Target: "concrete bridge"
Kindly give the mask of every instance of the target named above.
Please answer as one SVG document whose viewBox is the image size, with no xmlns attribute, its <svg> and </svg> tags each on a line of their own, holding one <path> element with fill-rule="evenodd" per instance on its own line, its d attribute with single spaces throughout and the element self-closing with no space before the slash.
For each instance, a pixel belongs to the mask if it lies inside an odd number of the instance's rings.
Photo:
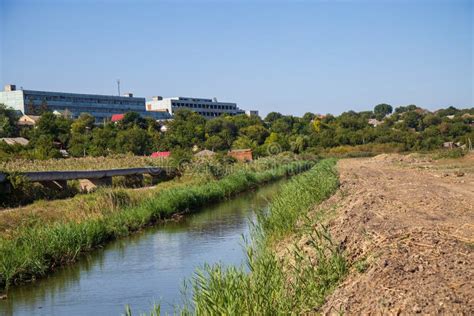
<svg viewBox="0 0 474 316">
<path fill-rule="evenodd" d="M 152 183 L 157 183 L 159 180 L 169 176 L 172 172 L 166 169 L 158 167 L 145 167 L 141 168 L 113 169 L 104 170 L 64 171 L 27 172 L 19 173 L 31 182 L 38 182 L 45 186 L 53 188 L 62 189 L 66 187 L 68 180 L 79 180 L 80 184 L 82 190 L 89 191 L 98 186 L 107 186 L 112 184 L 112 178 L 117 176 L 132 177 L 143 180 L 143 175 L 148 173 L 152 178 Z M 4 184 L 1 187 L 8 189 L 8 184 L 7 175 L 3 173 L 0 173 L 0 184 Z"/>
</svg>

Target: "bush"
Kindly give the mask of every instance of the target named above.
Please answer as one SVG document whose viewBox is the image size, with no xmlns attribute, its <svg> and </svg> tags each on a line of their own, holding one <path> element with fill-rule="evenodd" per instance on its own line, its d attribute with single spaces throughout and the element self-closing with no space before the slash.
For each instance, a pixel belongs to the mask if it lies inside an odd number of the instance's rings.
<svg viewBox="0 0 474 316">
<path fill-rule="evenodd" d="M 466 155 L 468 151 L 461 148 L 455 148 L 453 149 L 448 149 L 442 150 L 438 152 L 434 155 L 434 159 L 452 159 L 461 158 Z"/>
</svg>

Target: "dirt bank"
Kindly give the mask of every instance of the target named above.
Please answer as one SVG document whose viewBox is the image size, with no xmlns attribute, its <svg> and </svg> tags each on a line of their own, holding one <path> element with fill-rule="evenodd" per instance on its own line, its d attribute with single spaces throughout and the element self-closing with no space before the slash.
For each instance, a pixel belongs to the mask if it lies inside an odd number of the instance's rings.
<svg viewBox="0 0 474 316">
<path fill-rule="evenodd" d="M 415 313 L 432 314 L 474 314 L 474 154 L 460 160 L 438 161 L 415 156 L 381 155 L 373 158 L 339 160 L 338 167 L 340 173 L 341 187 L 338 193 L 312 212 L 314 217 L 321 209 L 337 209 L 328 223 L 333 237 L 345 251 L 351 266 L 349 275 L 327 300 L 320 312 L 328 314 L 364 314 L 368 313 L 411 314 Z"/>
</svg>

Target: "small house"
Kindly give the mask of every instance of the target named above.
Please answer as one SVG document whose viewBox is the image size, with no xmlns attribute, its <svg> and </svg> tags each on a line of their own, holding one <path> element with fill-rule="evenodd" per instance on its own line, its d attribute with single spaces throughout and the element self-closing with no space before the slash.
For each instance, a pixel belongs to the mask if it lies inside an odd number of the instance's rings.
<svg viewBox="0 0 474 316">
<path fill-rule="evenodd" d="M 205 149 L 205 150 L 200 151 L 194 155 L 197 157 L 213 157 L 216 153 L 213 151 Z"/>
<path fill-rule="evenodd" d="M 17 125 L 21 127 L 24 126 L 35 126 L 39 120 L 40 118 L 40 116 L 30 115 L 22 115 L 17 122 Z"/>
<path fill-rule="evenodd" d="M 167 151 L 163 152 L 153 152 L 151 155 L 152 158 L 168 158 L 170 156 L 171 152 Z"/>
<path fill-rule="evenodd" d="M 120 121 L 124 119 L 125 115 L 126 114 L 113 114 L 111 118 L 111 122 L 115 123 Z"/>
<path fill-rule="evenodd" d="M 17 137 L 15 138 L 0 138 L 0 141 L 2 141 L 9 145 L 14 145 L 18 144 L 19 145 L 24 146 L 28 145 L 29 141 L 25 138 L 21 137 Z"/>
<path fill-rule="evenodd" d="M 446 148 L 451 149 L 455 147 L 455 146 L 454 142 L 444 142 L 443 144 L 443 148 Z"/>
<path fill-rule="evenodd" d="M 244 161 L 244 162 L 253 160 L 252 150 L 250 149 L 236 149 L 228 152 L 228 155 L 234 158 L 239 161 Z"/>
<path fill-rule="evenodd" d="M 383 122 L 373 118 L 368 120 L 368 124 L 373 126 L 376 127 L 381 124 L 383 123 Z"/>
</svg>

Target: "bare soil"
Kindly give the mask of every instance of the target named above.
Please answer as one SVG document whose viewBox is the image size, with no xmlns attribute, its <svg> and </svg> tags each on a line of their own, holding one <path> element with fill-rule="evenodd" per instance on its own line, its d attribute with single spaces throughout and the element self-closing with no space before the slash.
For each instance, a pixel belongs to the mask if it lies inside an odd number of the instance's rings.
<svg viewBox="0 0 474 316">
<path fill-rule="evenodd" d="M 428 157 L 413 155 L 384 155 L 371 158 L 339 160 L 338 164 L 341 186 L 339 192 L 310 213 L 314 216 L 323 209 L 336 208 L 335 213 L 328 222 L 333 237 L 344 250 L 350 265 L 349 275 L 335 290 L 320 310 L 323 314 L 416 314 L 474 314 L 474 154 L 455 160 L 432 160 Z"/>
</svg>

